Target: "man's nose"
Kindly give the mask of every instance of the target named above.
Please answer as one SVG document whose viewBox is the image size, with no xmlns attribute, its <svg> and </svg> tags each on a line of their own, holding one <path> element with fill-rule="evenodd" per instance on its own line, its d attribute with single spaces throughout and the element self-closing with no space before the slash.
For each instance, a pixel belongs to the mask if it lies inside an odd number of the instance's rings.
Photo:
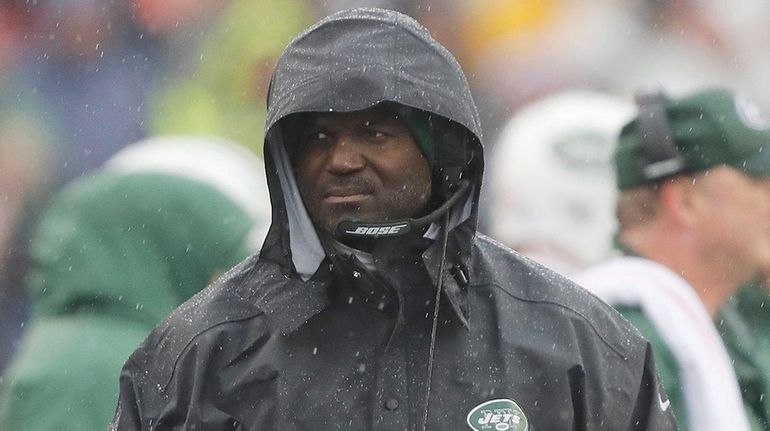
<svg viewBox="0 0 770 431">
<path fill-rule="evenodd" d="M 366 159 L 362 152 L 362 145 L 358 138 L 351 134 L 339 135 L 331 147 L 330 145 L 327 161 L 327 170 L 333 174 L 342 175 L 357 171 L 363 169 L 366 165 Z"/>
</svg>

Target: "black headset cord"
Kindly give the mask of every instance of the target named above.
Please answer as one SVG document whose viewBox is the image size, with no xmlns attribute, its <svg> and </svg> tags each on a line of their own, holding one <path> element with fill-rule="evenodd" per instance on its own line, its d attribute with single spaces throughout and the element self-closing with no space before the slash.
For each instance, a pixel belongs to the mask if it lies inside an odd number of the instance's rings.
<svg viewBox="0 0 770 431">
<path fill-rule="evenodd" d="M 444 214 L 444 219 L 442 228 L 441 243 L 442 250 L 441 255 L 437 285 L 436 292 L 431 332 L 427 373 L 427 386 L 425 396 L 425 407 L 422 428 L 423 431 L 427 430 L 427 421 L 430 402 L 431 386 L 434 361 L 434 357 L 440 307 L 441 295 L 443 286 L 444 272 L 444 266 L 446 259 L 448 240 L 449 222 L 451 209 Z"/>
</svg>

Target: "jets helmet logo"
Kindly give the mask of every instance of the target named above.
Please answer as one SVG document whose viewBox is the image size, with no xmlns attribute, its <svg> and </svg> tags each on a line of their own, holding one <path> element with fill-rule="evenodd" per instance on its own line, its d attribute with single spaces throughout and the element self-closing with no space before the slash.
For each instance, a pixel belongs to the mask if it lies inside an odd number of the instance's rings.
<svg viewBox="0 0 770 431">
<path fill-rule="evenodd" d="M 514 401 L 507 399 L 497 399 L 485 402 L 475 407 L 467 416 L 467 424 L 475 431 L 489 430 L 500 431 L 528 431 L 528 421 L 522 410 Z"/>
</svg>

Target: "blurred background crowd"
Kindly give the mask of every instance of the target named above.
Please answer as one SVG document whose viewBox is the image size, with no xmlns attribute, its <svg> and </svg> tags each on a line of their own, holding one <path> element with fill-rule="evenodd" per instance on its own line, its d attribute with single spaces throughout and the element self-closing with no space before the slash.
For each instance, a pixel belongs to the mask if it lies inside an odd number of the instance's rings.
<svg viewBox="0 0 770 431">
<path fill-rule="evenodd" d="M 260 156 L 266 91 L 275 59 L 292 36 L 323 15 L 352 6 L 383 6 L 412 15 L 457 56 L 470 81 L 484 128 L 488 156 L 495 153 L 497 142 L 517 136 L 515 113 L 529 112 L 524 124 L 541 124 L 533 139 L 544 139 L 557 121 L 594 109 L 613 117 L 598 127 L 610 141 L 632 113 L 632 96 L 637 89 L 663 87 L 673 96 L 709 86 L 728 87 L 749 96 L 767 112 L 770 105 L 770 54 L 770 2 L 763 0 L 419 0 L 0 0 L 0 376 L 24 330 L 32 309 L 24 285 L 31 241 L 39 218 L 55 193 L 70 181 L 89 176 L 113 155 L 134 143 L 157 135 L 212 135 L 230 140 Z M 613 192 L 613 178 L 610 172 L 598 180 L 564 176 L 565 182 L 596 181 L 607 190 L 589 193 L 559 189 L 552 198 L 536 192 L 529 220 L 540 222 L 519 232 L 576 232 L 565 216 L 546 220 L 536 206 L 545 198 L 565 203 L 562 212 L 585 222 L 594 220 L 583 202 Z M 521 109 L 549 96 L 568 91 L 599 92 L 617 98 L 611 107 L 575 95 L 559 115 L 552 120 Z M 538 182 L 554 166 L 523 163 L 521 180 L 500 180 L 515 184 Z M 604 209 L 597 230 L 585 235 L 608 242 L 614 227 L 611 209 Z M 584 249 L 590 239 L 576 239 L 584 248 L 574 251 L 575 255 L 599 260 L 601 252 Z M 492 210 L 481 215 L 482 231 L 488 230 L 501 215 Z M 523 152 L 499 150 L 503 159 L 535 160 L 536 154 L 520 157 Z M 612 150 L 599 148 L 594 155 L 599 162 L 608 163 Z M 573 267 L 556 268 L 568 272 L 590 262 L 572 262 Z M 526 189 L 508 195 L 526 199 Z M 600 197 L 606 207 L 613 198 Z M 505 226 L 494 236 L 505 237 Z M 511 225 L 525 226 L 521 218 Z M 483 196 L 492 200 L 494 191 Z"/>
</svg>

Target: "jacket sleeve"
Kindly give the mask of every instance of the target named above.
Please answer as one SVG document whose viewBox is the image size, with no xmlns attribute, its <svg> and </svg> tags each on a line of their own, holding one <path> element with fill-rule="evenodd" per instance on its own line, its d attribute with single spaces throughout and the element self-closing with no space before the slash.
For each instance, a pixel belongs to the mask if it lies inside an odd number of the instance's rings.
<svg viewBox="0 0 770 431">
<path fill-rule="evenodd" d="M 180 351 L 174 348 L 166 351 L 164 343 L 152 338 L 131 355 L 121 371 L 119 397 L 114 417 L 108 429 L 112 431 L 136 431 L 199 430 L 242 430 L 241 423 L 220 407 L 230 405 L 243 392 L 223 390 L 222 385 L 236 384 L 228 380 L 225 384 L 219 379 L 228 372 L 222 368 L 240 351 L 218 348 L 229 344 L 221 333 L 213 330 L 190 342 Z M 244 399 L 244 403 L 252 399 Z"/>
<path fill-rule="evenodd" d="M 670 402 L 660 382 L 655 366 L 655 362 L 651 347 L 648 342 L 646 350 L 645 360 L 638 394 L 631 419 L 627 427 L 628 431 L 669 431 L 678 429 Z"/>
<path fill-rule="evenodd" d="M 137 365 L 142 362 L 136 360 L 138 356 L 143 356 L 141 351 L 137 350 L 128 360 L 121 371 L 119 381 L 119 392 L 118 401 L 114 417 L 108 428 L 111 431 L 123 430 L 128 431 L 137 431 L 142 430 L 142 421 L 140 401 L 141 379 L 137 379 L 137 376 L 146 375 L 146 371 L 141 370 Z"/>
</svg>

